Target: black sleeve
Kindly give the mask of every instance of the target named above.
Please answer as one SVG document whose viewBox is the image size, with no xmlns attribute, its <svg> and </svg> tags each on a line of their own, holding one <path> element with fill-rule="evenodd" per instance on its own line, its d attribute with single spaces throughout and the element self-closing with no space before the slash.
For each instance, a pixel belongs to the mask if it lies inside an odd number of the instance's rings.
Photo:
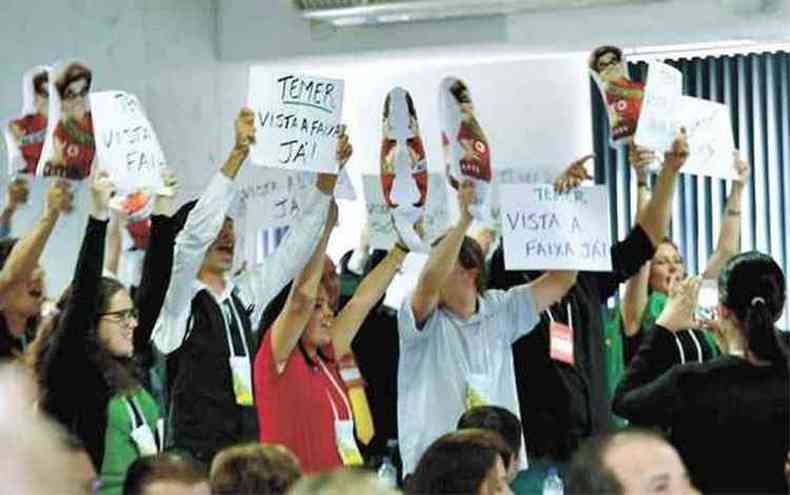
<svg viewBox="0 0 790 495">
<path fill-rule="evenodd" d="M 487 288 L 496 289 L 507 290 L 515 286 L 526 283 L 526 279 L 522 271 L 508 271 L 505 267 L 503 244 L 501 242 L 492 255 L 489 268 Z"/>
<path fill-rule="evenodd" d="M 623 379 L 617 387 L 612 405 L 614 412 L 636 424 L 648 426 L 669 424 L 681 406 L 681 397 L 678 385 L 679 371 L 683 368 L 676 366 L 676 343 L 672 333 L 657 324 L 645 337 L 637 355 L 633 358 Z"/>
<path fill-rule="evenodd" d="M 172 269 L 173 254 L 175 241 L 175 232 L 171 219 L 163 215 L 153 215 L 151 219 L 151 230 L 148 247 L 144 259 L 140 284 L 135 296 L 137 307 L 139 311 L 139 322 L 134 334 L 134 347 L 136 353 L 140 353 L 148 347 L 152 331 L 160 312 L 169 285 Z"/>
<path fill-rule="evenodd" d="M 93 366 L 87 357 L 86 342 L 85 338 L 89 330 L 95 326 L 98 309 L 98 289 L 102 274 L 107 222 L 89 218 L 70 289 L 71 296 L 62 312 L 45 358 L 44 379 L 47 385 L 47 392 L 61 397 L 69 395 L 69 391 L 79 388 L 85 384 L 84 378 Z"/>
<path fill-rule="evenodd" d="M 638 223 L 625 238 L 613 245 L 611 249 L 612 267 L 612 272 L 591 272 L 592 278 L 596 283 L 601 298 L 600 302 L 605 303 L 617 290 L 620 285 L 636 274 L 643 265 L 652 258 L 655 252 L 655 247 L 646 233 Z"/>
</svg>

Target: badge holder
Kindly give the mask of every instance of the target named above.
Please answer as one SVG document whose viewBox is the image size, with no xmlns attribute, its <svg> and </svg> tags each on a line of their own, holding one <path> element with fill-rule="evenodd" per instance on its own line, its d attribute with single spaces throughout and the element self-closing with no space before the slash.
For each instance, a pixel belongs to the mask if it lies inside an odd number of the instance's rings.
<svg viewBox="0 0 790 495">
<path fill-rule="evenodd" d="M 567 306 L 568 324 L 558 323 L 554 319 L 550 309 L 546 309 L 550 320 L 550 355 L 551 359 L 573 366 L 575 362 L 574 355 L 574 342 L 572 317 L 570 303 Z"/>
<path fill-rule="evenodd" d="M 486 375 L 475 373 L 469 375 L 467 379 L 465 398 L 465 408 L 467 411 L 475 407 L 486 406 L 492 403 L 488 392 L 491 386 L 491 381 Z"/>
<path fill-rule="evenodd" d="M 124 399 L 131 422 L 133 427 L 130 435 L 137 448 L 138 451 L 141 456 L 153 456 L 160 452 L 160 444 L 151 429 L 145 420 L 139 407 L 134 398 L 125 397 Z M 162 422 L 161 418 L 157 423 Z M 156 428 L 159 429 L 159 423 Z"/>
<path fill-rule="evenodd" d="M 321 359 L 319 359 L 319 363 L 322 370 L 329 379 L 342 398 L 350 419 L 342 420 L 328 390 L 326 391 L 327 397 L 333 412 L 336 448 L 344 466 L 360 466 L 365 464 L 356 442 L 354 432 L 354 428 L 353 413 L 345 394 L 342 389 L 332 376 Z"/>
<path fill-rule="evenodd" d="M 251 364 L 249 358 L 249 351 L 244 334 L 240 331 L 239 322 L 232 302 L 227 301 L 223 303 L 224 309 L 223 313 L 225 317 L 226 335 L 228 343 L 229 353 L 229 364 L 231 371 L 234 395 L 237 405 L 244 406 L 254 406 L 254 400 L 252 382 L 252 373 Z M 239 335 L 243 348 L 243 355 L 237 356 L 233 345 L 233 341 L 231 333 L 234 329 Z"/>
</svg>

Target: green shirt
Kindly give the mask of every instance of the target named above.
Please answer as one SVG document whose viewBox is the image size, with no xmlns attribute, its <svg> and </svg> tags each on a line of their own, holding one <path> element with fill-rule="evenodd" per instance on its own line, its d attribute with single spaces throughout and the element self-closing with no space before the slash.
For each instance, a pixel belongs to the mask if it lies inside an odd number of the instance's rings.
<svg viewBox="0 0 790 495">
<path fill-rule="evenodd" d="M 133 422 L 129 414 L 126 403 L 122 394 L 116 394 L 108 404 L 108 419 L 105 437 L 105 447 L 100 476 L 101 480 L 100 495 L 121 495 L 127 469 L 140 455 L 137 447 L 131 435 L 133 428 Z M 151 395 L 144 388 L 139 388 L 127 396 L 135 398 L 147 423 L 156 436 L 156 422 L 160 417 L 159 407 Z"/>
</svg>

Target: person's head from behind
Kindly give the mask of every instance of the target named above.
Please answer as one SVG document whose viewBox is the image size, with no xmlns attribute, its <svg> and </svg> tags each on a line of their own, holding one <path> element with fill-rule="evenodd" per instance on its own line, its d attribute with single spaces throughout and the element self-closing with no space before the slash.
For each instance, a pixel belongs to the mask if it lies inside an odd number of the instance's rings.
<svg viewBox="0 0 790 495">
<path fill-rule="evenodd" d="M 128 469 L 123 488 L 123 495 L 209 495 L 209 489 L 205 477 L 193 463 L 182 457 L 172 454 L 161 454 L 154 456 L 137 458 Z"/>
<path fill-rule="evenodd" d="M 303 477 L 288 491 L 288 495 L 344 495 L 348 494 L 361 495 L 398 495 L 396 491 L 386 487 L 371 473 L 351 468 L 341 468 L 336 470 L 314 475 Z"/>
<path fill-rule="evenodd" d="M 612 46 L 601 46 L 594 50 L 589 59 L 589 67 L 601 77 L 604 81 L 614 81 L 625 77 L 625 68 L 623 63 L 622 52 L 619 48 Z"/>
<path fill-rule="evenodd" d="M 487 276 L 483 251 L 479 244 L 471 237 L 465 236 L 455 264 L 440 292 L 440 303 L 451 307 L 474 298 L 485 291 Z M 433 243 L 434 247 L 445 237 L 441 237 Z"/>
<path fill-rule="evenodd" d="M 511 461 L 511 451 L 500 435 L 490 430 L 474 429 L 466 429 L 444 435 L 432 443 L 424 453 L 407 485 L 407 492 L 411 494 L 459 494 L 492 495 L 509 494 L 507 471 Z"/>
<path fill-rule="evenodd" d="M 42 305 L 46 297 L 46 292 L 44 280 L 44 271 L 40 266 L 36 266 L 31 272 L 24 274 L 14 281 L 8 292 L 9 296 L 3 305 L 2 311 L 7 319 L 18 319 L 25 321 L 31 318 L 35 318 L 40 314 Z M 7 260 L 14 248 L 21 248 L 16 238 L 0 239 L 0 271 L 4 268 Z"/>
<path fill-rule="evenodd" d="M 284 493 L 300 478 L 300 471 L 297 460 L 293 453 L 282 445 L 272 444 L 263 445 L 258 442 L 226 448 L 218 453 L 213 460 L 210 471 L 210 485 L 212 495 L 257 495 L 280 494 Z"/>
<path fill-rule="evenodd" d="M 739 335 L 746 352 L 758 360 L 775 362 L 787 359 L 778 342 L 774 324 L 783 312 L 786 296 L 786 277 L 778 265 L 769 255 L 753 251 L 736 255 L 726 263 L 720 274 L 718 286 L 720 302 L 719 311 L 723 330 L 731 335 Z"/>
<path fill-rule="evenodd" d="M 686 270 L 684 261 L 677 247 L 672 240 L 665 237 L 657 247 L 650 264 L 649 287 L 652 291 L 657 291 L 669 294 L 672 286 L 679 281 L 684 280 L 686 276 Z"/>
<path fill-rule="evenodd" d="M 512 460 L 509 465 L 508 478 L 510 482 L 517 476 L 519 465 L 518 460 L 522 443 L 522 427 L 519 418 L 507 409 L 497 406 L 479 406 L 466 411 L 459 420 L 457 426 L 458 430 L 473 428 L 493 431 L 499 434 L 510 449 Z"/>
<path fill-rule="evenodd" d="M 628 429 L 615 433 L 592 438 L 584 443 L 575 454 L 568 469 L 566 480 L 566 493 L 584 495 L 621 495 L 662 493 L 685 494 L 694 494 L 698 493 L 691 483 L 684 465 L 678 453 L 669 443 L 656 433 L 644 430 Z"/>
</svg>

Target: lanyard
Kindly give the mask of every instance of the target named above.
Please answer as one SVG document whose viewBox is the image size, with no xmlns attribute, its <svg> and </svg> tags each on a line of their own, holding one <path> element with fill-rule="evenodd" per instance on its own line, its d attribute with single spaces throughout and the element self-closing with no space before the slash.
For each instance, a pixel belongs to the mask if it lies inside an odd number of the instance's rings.
<svg viewBox="0 0 790 495">
<path fill-rule="evenodd" d="M 353 419 L 353 413 L 345 393 L 343 390 L 326 367 L 322 359 L 318 356 L 316 356 L 318 362 L 323 372 L 329 379 L 339 394 L 349 415 L 349 419 Z M 337 409 L 329 391 L 326 390 L 327 397 L 332 408 L 334 417 L 336 421 L 340 420 Z"/>
<path fill-rule="evenodd" d="M 572 318 L 571 305 L 569 301 L 567 304 L 567 324 L 570 329 L 573 330 L 573 323 Z M 547 308 L 546 311 L 551 322 L 554 323 L 555 321 L 552 313 L 550 308 Z"/>
<path fill-rule="evenodd" d="M 237 357 L 245 357 L 249 356 L 249 352 L 246 340 L 243 333 L 240 328 L 239 324 L 240 320 L 237 314 L 233 303 L 230 298 L 229 298 L 222 302 L 222 310 L 230 356 L 235 357 L 237 356 L 234 344 L 234 337 L 242 343 L 242 353 Z"/>
<path fill-rule="evenodd" d="M 136 397 L 130 397 L 124 396 L 124 400 L 128 414 L 132 422 L 133 430 L 143 426 L 148 426 L 149 430 L 153 433 L 153 437 L 157 447 L 157 451 L 161 452 L 162 448 L 159 436 L 151 429 L 142 413 L 141 408 L 137 401 Z"/>
</svg>

